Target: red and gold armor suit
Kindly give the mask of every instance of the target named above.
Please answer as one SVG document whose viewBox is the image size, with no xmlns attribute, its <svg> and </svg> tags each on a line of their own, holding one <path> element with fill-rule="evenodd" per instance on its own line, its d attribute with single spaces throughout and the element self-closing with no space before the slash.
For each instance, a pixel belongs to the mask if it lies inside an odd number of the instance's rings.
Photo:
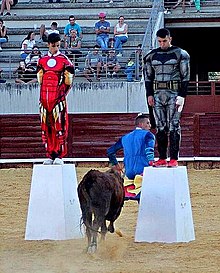
<svg viewBox="0 0 220 273">
<path fill-rule="evenodd" d="M 67 146 L 68 124 L 68 117 L 67 108 L 66 97 L 71 87 L 73 79 L 74 71 L 74 67 L 70 60 L 64 55 L 58 51 L 56 54 L 52 55 L 49 51 L 47 55 L 46 55 L 39 59 L 38 66 L 38 80 L 40 84 L 40 113 L 41 121 L 42 139 L 46 149 L 47 158 L 48 157 L 54 160 L 56 157 L 63 158 L 67 153 Z"/>
</svg>

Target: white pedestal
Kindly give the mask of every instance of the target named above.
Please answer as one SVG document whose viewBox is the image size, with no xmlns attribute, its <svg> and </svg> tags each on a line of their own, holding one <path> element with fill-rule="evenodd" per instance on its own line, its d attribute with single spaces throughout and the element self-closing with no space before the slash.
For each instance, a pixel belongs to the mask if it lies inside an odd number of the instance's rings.
<svg viewBox="0 0 220 273">
<path fill-rule="evenodd" d="M 195 239 L 190 197 L 189 192 L 187 171 L 186 167 L 181 166 L 177 168 L 160 168 L 146 167 L 144 171 L 140 202 L 135 237 L 135 242 L 163 242 L 167 243 L 180 242 L 188 242 Z"/>
<path fill-rule="evenodd" d="M 54 240 L 61 240 L 82 238 L 83 236 L 80 227 L 81 210 L 80 207 L 77 192 L 77 180 L 76 176 L 75 165 L 71 164 L 66 164 L 62 165 L 34 165 L 33 171 L 27 219 L 26 228 L 25 240 L 43 240 L 47 239 Z"/>
</svg>

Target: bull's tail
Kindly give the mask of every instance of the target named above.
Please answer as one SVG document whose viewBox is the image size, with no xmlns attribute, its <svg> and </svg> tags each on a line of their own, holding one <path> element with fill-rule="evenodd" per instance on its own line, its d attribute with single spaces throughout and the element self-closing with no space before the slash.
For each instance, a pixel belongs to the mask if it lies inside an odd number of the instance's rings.
<svg viewBox="0 0 220 273">
<path fill-rule="evenodd" d="M 93 186 L 93 185 L 96 181 L 96 176 L 94 176 L 94 174 L 95 170 L 90 170 L 84 177 L 84 183 L 85 189 L 88 195 L 91 197 L 90 195 L 90 191 Z"/>
</svg>

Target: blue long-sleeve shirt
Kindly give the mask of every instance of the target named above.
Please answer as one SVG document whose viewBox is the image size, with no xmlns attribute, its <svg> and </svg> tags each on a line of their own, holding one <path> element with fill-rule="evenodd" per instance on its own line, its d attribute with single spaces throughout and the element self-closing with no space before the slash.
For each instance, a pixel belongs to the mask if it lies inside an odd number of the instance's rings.
<svg viewBox="0 0 220 273">
<path fill-rule="evenodd" d="M 117 151 L 123 149 L 124 153 L 124 157 L 125 175 L 130 179 L 134 179 L 135 175 L 143 173 L 144 167 L 149 166 L 149 161 L 154 161 L 154 156 L 155 136 L 150 131 L 138 128 L 129 133 L 123 136 L 112 146 L 107 150 L 107 155 L 111 164 L 116 165 L 118 163 L 116 156 Z"/>
</svg>

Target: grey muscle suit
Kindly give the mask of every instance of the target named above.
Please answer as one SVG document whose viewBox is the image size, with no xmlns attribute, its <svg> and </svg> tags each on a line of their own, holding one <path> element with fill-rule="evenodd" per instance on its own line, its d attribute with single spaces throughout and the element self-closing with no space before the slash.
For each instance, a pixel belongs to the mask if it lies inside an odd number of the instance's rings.
<svg viewBox="0 0 220 273">
<path fill-rule="evenodd" d="M 178 98 L 182 99 L 184 104 L 184 98 L 186 97 L 188 85 L 190 77 L 190 55 L 184 50 L 175 46 L 171 46 L 165 49 L 160 47 L 149 52 L 144 58 L 144 75 L 147 97 L 153 96 L 154 100 L 153 110 L 157 129 L 156 137 L 158 145 L 159 159 L 167 159 L 168 136 L 169 138 L 170 154 L 170 158 L 176 160 L 178 159 L 180 143 L 181 133 L 180 123 L 181 109 L 177 107 L 176 102 Z"/>
</svg>

